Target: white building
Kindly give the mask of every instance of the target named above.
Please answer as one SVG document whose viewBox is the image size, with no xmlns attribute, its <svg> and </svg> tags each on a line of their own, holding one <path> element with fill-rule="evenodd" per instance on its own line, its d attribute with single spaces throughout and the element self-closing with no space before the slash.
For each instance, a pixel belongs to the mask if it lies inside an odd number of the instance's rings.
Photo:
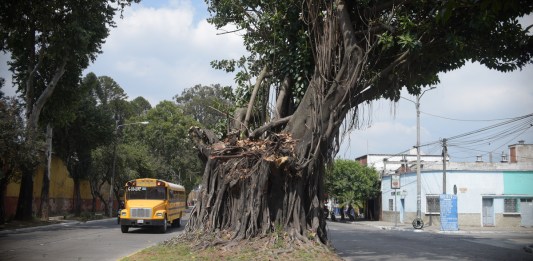
<svg viewBox="0 0 533 261">
<path fill-rule="evenodd" d="M 511 159 L 502 158 L 502 162 L 496 163 L 475 162 L 465 163 L 447 162 L 446 167 L 446 194 L 457 194 L 458 227 L 465 226 L 500 226 L 504 227 L 525 226 L 533 226 L 533 144 L 526 144 L 522 143 L 509 146 Z M 391 175 L 382 176 L 381 192 L 381 220 L 410 224 L 416 216 L 417 208 L 416 171 L 410 170 L 400 174 L 401 189 L 391 189 Z M 440 209 L 439 196 L 443 191 L 443 164 L 441 162 L 427 165 L 421 169 L 421 216 L 426 225 L 440 225 Z"/>
<path fill-rule="evenodd" d="M 406 169 L 410 169 L 416 166 L 417 157 L 416 153 L 416 149 L 411 149 L 408 153 L 404 154 L 368 154 L 354 159 L 362 165 L 372 167 L 376 169 L 382 176 L 387 175 L 394 174 L 397 170 L 402 168 Z M 442 163 L 443 155 L 421 155 L 421 166 L 430 165 Z"/>
</svg>

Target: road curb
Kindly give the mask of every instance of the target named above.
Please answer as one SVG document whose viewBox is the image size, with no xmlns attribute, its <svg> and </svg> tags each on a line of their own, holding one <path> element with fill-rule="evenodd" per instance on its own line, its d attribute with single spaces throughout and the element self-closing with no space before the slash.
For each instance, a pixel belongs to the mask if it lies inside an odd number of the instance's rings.
<svg viewBox="0 0 533 261">
<path fill-rule="evenodd" d="M 112 219 L 117 219 L 115 218 L 103 218 L 105 219 L 90 220 L 86 221 L 68 220 L 63 220 L 59 223 L 46 225 L 38 226 L 27 227 L 14 229 L 4 230 L 0 230 L 0 235 L 16 233 L 31 231 L 35 231 L 41 229 L 51 228 L 56 227 L 64 227 L 74 225 L 90 223 L 96 223 L 106 221 Z"/>
</svg>

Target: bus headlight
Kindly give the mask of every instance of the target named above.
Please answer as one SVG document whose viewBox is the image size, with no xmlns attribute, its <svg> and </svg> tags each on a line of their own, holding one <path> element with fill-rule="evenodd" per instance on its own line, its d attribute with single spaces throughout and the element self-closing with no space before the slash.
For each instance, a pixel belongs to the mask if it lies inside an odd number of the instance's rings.
<svg viewBox="0 0 533 261">
<path fill-rule="evenodd" d="M 126 211 L 124 211 L 122 212 L 121 213 L 122 216 L 126 216 Z"/>
<path fill-rule="evenodd" d="M 163 216 L 163 213 L 157 213 L 156 216 L 161 217 Z"/>
</svg>

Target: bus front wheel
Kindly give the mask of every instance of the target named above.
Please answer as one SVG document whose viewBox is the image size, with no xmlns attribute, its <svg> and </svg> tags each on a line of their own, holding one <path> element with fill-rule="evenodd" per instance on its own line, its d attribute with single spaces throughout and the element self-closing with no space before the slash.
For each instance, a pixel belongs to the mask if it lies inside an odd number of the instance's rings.
<svg viewBox="0 0 533 261">
<path fill-rule="evenodd" d="M 122 233 L 128 233 L 129 227 L 130 226 L 122 225 L 121 224 L 121 229 Z"/>
<path fill-rule="evenodd" d="M 165 216 L 162 227 L 161 226 L 160 232 L 162 233 L 166 233 L 167 229 L 168 222 L 166 216 Z"/>
</svg>

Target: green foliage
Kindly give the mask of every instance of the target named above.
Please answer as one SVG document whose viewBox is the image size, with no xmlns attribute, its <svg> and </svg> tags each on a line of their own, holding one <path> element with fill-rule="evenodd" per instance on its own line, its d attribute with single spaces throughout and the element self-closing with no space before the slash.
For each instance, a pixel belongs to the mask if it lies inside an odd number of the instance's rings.
<svg viewBox="0 0 533 261">
<path fill-rule="evenodd" d="M 165 166 L 158 157 L 151 152 L 147 144 L 136 140 L 137 141 L 126 142 L 117 144 L 116 158 L 115 181 L 118 187 L 122 187 L 127 181 L 138 178 L 162 178 L 161 173 Z"/>
<path fill-rule="evenodd" d="M 16 180 L 20 178 L 17 174 L 24 169 L 30 169 L 36 165 L 40 161 L 38 151 L 34 149 L 39 145 L 27 139 L 26 129 L 24 125 L 23 114 L 24 109 L 20 101 L 14 98 L 0 97 L 0 180 L 9 181 Z"/>
<path fill-rule="evenodd" d="M 146 114 L 148 110 L 149 110 L 152 108 L 150 103 L 144 98 L 140 96 L 131 101 L 130 104 L 132 105 L 133 115 L 138 116 L 142 116 Z"/>
<path fill-rule="evenodd" d="M 208 9 L 213 16 L 207 20 L 218 28 L 231 24 L 235 25 L 241 31 L 245 45 L 250 54 L 247 58 L 243 57 L 238 60 L 228 60 L 216 61 L 211 64 L 215 68 L 233 72 L 237 67 L 242 70 L 236 74 L 237 91 L 236 89 L 237 106 L 241 106 L 249 100 L 252 84 L 250 80 L 258 75 L 264 65 L 268 65 L 271 72 L 268 83 L 272 86 L 279 86 L 286 77 L 292 80 L 291 89 L 294 104 L 302 98 L 313 70 L 312 54 L 307 31 L 307 26 L 302 19 L 301 14 L 302 3 L 298 1 L 276 1 L 272 0 L 259 2 L 254 0 L 240 1 L 235 0 L 219 1 L 207 0 Z"/>
<path fill-rule="evenodd" d="M 123 126 L 127 128 L 122 130 L 123 138 L 120 142 L 124 148 L 117 149 L 117 155 L 124 153 L 128 154 L 131 161 L 127 161 L 117 160 L 117 166 L 121 165 L 125 172 L 130 172 L 118 174 L 127 177 L 153 177 L 184 185 L 188 191 L 198 184 L 201 171 L 202 165 L 191 142 L 188 138 L 188 131 L 191 126 L 197 126 L 200 124 L 189 116 L 185 115 L 180 107 L 171 101 L 163 101 L 149 111 L 141 117 L 133 117 L 127 120 L 130 122 L 149 121 L 148 125 L 135 125 Z M 117 168 L 117 173 L 122 172 L 122 169 Z M 133 161 L 140 161 L 138 164 Z M 135 165 L 135 169 L 130 167 Z"/>
<path fill-rule="evenodd" d="M 178 105 L 182 110 L 184 115 L 189 115 L 198 122 L 204 126 L 216 132 L 220 136 L 226 133 L 228 121 L 235 109 L 234 105 L 234 96 L 230 87 L 223 87 L 218 84 L 207 86 L 197 85 L 191 88 L 184 90 L 181 95 L 173 96 Z"/>
<path fill-rule="evenodd" d="M 519 24 L 517 18 L 533 12 L 533 2 L 528 0 L 436 1 L 419 0 L 402 2 L 391 6 L 377 1 L 341 1 L 346 5 L 356 42 L 365 49 L 365 61 L 359 89 L 371 86 L 379 90 L 373 99 L 385 98 L 398 101 L 401 89 L 405 87 L 413 95 L 419 94 L 423 86 L 436 85 L 439 81 L 438 74 L 462 67 L 467 61 L 478 62 L 490 68 L 505 72 L 519 69 L 532 62 L 533 36 Z M 258 1 L 252 0 L 240 1 L 234 0 L 218 1 L 206 0 L 212 17 L 208 20 L 218 28 L 231 24 L 237 27 L 250 54 L 245 63 L 241 61 L 227 64 L 233 72 L 238 66 L 244 71 L 238 77 L 237 98 L 241 104 L 246 104 L 250 90 L 249 79 L 257 76 L 263 65 L 268 65 L 272 70 L 270 86 L 278 86 L 286 76 L 295 81 L 291 86 L 293 100 L 296 105 L 305 92 L 316 62 L 330 63 L 329 68 L 336 68 L 336 60 L 342 60 L 344 44 L 340 41 L 329 47 L 338 49 L 336 56 L 327 61 L 314 61 L 313 47 L 320 40 L 321 34 L 314 34 L 309 30 L 314 26 L 326 26 L 318 21 L 307 20 L 312 8 L 316 8 L 325 22 L 328 14 L 335 15 L 335 3 L 315 1 Z M 400 64 L 389 69 L 403 54 L 407 54 Z M 331 34 L 348 35 L 338 29 Z M 379 48 L 374 48 L 373 41 L 377 41 Z"/>
<path fill-rule="evenodd" d="M 344 204 L 352 204 L 373 198 L 379 194 L 379 175 L 375 169 L 360 165 L 359 163 L 352 160 L 347 160 L 337 159 L 334 162 L 332 167 L 328 169 L 325 178 L 325 187 L 329 197 L 335 198 L 340 202 Z"/>
<path fill-rule="evenodd" d="M 54 149 L 61 158 L 66 162 L 70 175 L 74 177 L 86 178 L 89 174 L 88 170 L 91 163 L 91 156 L 92 150 L 102 145 L 110 144 L 113 139 L 109 139 L 113 132 L 113 123 L 110 112 L 103 106 L 97 104 L 96 97 L 90 95 L 95 85 L 88 81 L 84 81 L 78 86 L 77 90 L 81 99 L 77 101 L 78 106 L 73 108 L 75 119 L 64 126 L 55 128 L 54 133 Z"/>
</svg>

